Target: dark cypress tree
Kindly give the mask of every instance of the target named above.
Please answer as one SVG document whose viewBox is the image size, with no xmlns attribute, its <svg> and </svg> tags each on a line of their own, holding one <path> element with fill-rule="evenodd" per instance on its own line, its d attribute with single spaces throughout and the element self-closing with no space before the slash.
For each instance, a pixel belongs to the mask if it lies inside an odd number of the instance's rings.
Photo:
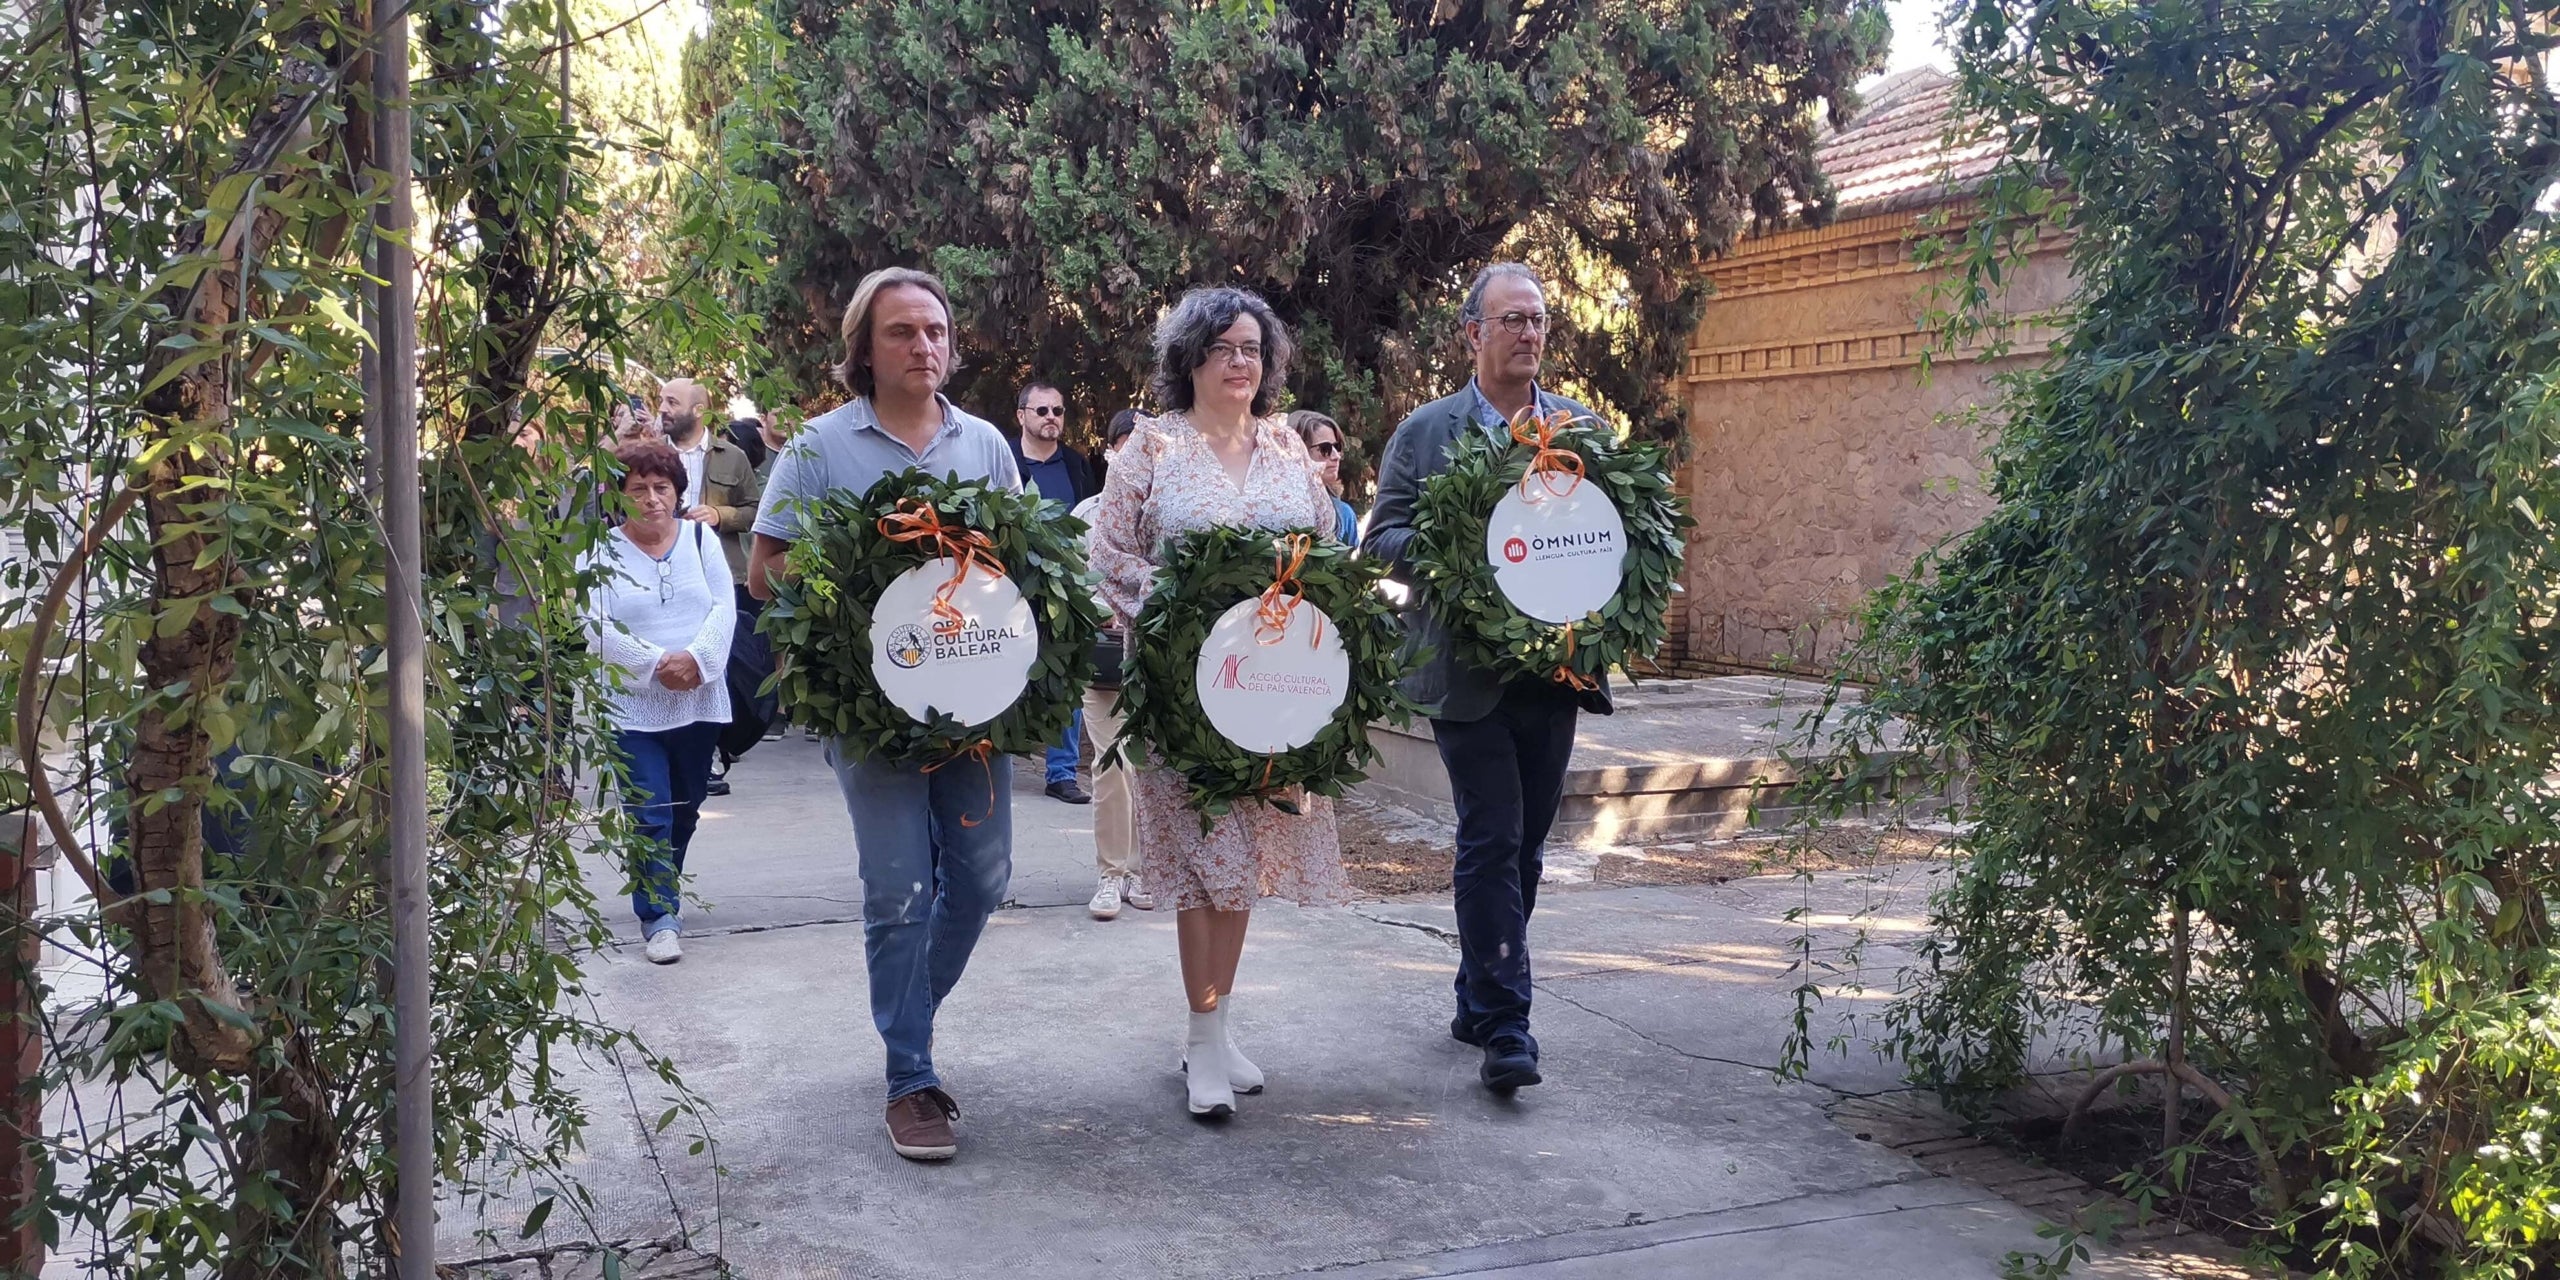
<svg viewBox="0 0 2560 1280">
<path fill-rule="evenodd" d="M 1205 4 L 1131 0 L 763 0 L 781 51 L 743 74 L 780 77 L 778 270 L 763 304 L 780 375 L 804 393 L 820 389 L 839 310 L 862 272 L 884 264 L 920 264 L 943 273 L 958 293 L 964 364 L 954 397 L 979 410 L 1002 410 L 1027 371 L 1065 382 L 1087 428 L 1138 397 L 1148 335 L 1159 308 L 1190 285 L 1224 282 L 1261 291 L 1299 328 L 1306 350 L 1292 390 L 1371 440 L 1459 373 L 1455 303 L 1471 271 L 1495 257 L 1524 257 L 1556 281 L 1555 375 L 1643 433 L 1675 433 L 1681 409 L 1671 384 L 1706 295 L 1699 268 L 1756 220 L 1827 213 L 1831 197 L 1811 158 L 1822 119 L 1845 111 L 1855 79 L 1876 65 L 1888 33 L 1878 0 L 1752 5 L 1709 0 L 1213 0 Z"/>
</svg>

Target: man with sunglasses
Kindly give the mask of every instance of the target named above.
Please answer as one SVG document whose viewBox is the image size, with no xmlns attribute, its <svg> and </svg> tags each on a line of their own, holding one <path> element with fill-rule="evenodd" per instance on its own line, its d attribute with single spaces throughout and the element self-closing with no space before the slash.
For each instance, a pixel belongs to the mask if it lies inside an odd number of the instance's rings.
<svg viewBox="0 0 2560 1280">
<path fill-rule="evenodd" d="M 1451 1037 L 1483 1051 L 1480 1080 L 1503 1094 L 1540 1082 L 1538 1047 L 1529 1030 L 1531 976 L 1526 931 L 1542 873 L 1542 845 L 1557 813 L 1580 710 L 1606 715 L 1613 709 L 1605 679 L 1588 693 L 1543 679 L 1504 680 L 1453 658 L 1448 635 L 1426 609 L 1407 611 L 1407 653 L 1427 648 L 1431 655 L 1403 684 L 1406 694 L 1429 710 L 1435 742 L 1449 774 L 1457 820 L 1453 887 L 1460 946 Z M 1474 379 L 1454 394 L 1421 407 L 1401 423 L 1386 445 L 1362 554 L 1388 561 L 1393 578 L 1411 589 L 1415 580 L 1411 557 L 1414 505 L 1423 482 L 1447 466 L 1451 447 L 1473 432 L 1510 447 L 1510 424 L 1528 409 L 1588 416 L 1589 410 L 1536 385 L 1551 324 L 1538 277 L 1522 264 L 1495 263 L 1478 274 L 1466 295 L 1459 319 L 1474 360 Z"/>
<path fill-rule="evenodd" d="M 1064 443 L 1066 415 L 1062 392 L 1053 384 L 1034 379 L 1017 392 L 1018 433 L 1012 444 L 1024 486 L 1060 503 L 1069 511 L 1101 490 L 1100 479 L 1088 456 Z M 1063 741 L 1046 752 L 1046 795 L 1063 802 L 1082 805 L 1093 800 L 1080 781 L 1082 718 L 1080 711 L 1068 726 Z"/>
</svg>

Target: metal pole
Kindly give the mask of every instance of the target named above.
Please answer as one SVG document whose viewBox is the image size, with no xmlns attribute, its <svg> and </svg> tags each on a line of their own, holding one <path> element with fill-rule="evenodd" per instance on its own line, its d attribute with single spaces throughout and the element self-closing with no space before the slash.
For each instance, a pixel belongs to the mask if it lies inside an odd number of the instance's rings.
<svg viewBox="0 0 2560 1280">
<path fill-rule="evenodd" d="M 387 537 L 389 826 L 393 961 L 396 1193 L 394 1223 L 398 1280 L 435 1280 L 435 1159 L 431 1082 L 432 1035 L 429 970 L 424 662 L 421 580 L 419 433 L 415 380 L 417 342 L 413 256 L 407 244 L 413 224 L 408 24 L 402 0 L 375 0 L 376 157 L 388 186 L 374 216 L 380 273 L 378 332 L 380 397 L 374 406 L 382 451 L 382 511 Z"/>
</svg>

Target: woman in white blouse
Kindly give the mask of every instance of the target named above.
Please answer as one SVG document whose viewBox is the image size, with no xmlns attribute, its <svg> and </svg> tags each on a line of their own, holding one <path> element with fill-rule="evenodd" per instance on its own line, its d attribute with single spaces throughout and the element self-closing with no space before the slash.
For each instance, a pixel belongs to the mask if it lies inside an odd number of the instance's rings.
<svg viewBox="0 0 2560 1280">
<path fill-rule="evenodd" d="M 592 639 L 618 685 L 609 712 L 626 765 L 625 804 L 645 847 L 632 872 L 634 906 L 652 963 L 673 963 L 681 958 L 679 880 L 707 786 L 719 732 L 731 717 L 724 673 L 735 617 L 731 575 L 715 537 L 699 523 L 677 518 L 687 475 L 678 453 L 663 442 L 627 443 L 617 448 L 630 515 L 593 555 L 605 575 L 588 603 L 587 617 Z"/>
</svg>

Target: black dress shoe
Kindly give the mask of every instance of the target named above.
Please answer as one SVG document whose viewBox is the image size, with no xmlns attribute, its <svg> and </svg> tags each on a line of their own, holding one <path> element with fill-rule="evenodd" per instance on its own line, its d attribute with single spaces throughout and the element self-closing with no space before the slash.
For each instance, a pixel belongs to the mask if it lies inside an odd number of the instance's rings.
<svg viewBox="0 0 2560 1280">
<path fill-rule="evenodd" d="M 1076 780 L 1069 779 L 1048 783 L 1045 789 L 1047 796 L 1069 804 L 1082 805 L 1091 803 L 1092 798 Z"/>
<path fill-rule="evenodd" d="M 1485 1086 L 1498 1093 L 1508 1093 L 1520 1088 L 1541 1083 L 1537 1052 L 1533 1042 L 1518 1033 L 1498 1033 L 1485 1044 L 1480 1079 Z"/>
</svg>

